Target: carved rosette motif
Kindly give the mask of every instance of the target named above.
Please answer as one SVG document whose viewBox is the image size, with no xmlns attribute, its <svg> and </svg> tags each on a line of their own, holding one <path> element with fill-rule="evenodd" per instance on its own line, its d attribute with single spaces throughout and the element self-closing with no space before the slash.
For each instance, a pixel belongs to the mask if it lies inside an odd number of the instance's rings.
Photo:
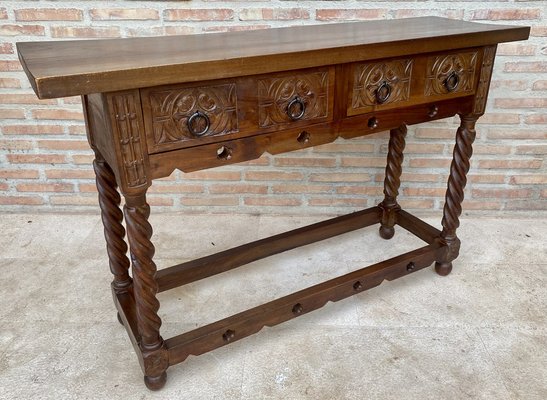
<svg viewBox="0 0 547 400">
<path fill-rule="evenodd" d="M 354 72 L 352 107 L 357 109 L 379 105 L 375 95 L 378 88 L 385 82 L 390 86 L 391 92 L 388 99 L 382 104 L 386 104 L 408 100 L 410 95 L 410 82 L 413 63 L 411 59 L 404 59 L 385 62 L 361 64 L 355 67 Z"/>
<path fill-rule="evenodd" d="M 292 121 L 287 114 L 287 107 L 290 101 L 297 97 L 305 104 L 305 110 L 303 116 L 298 119 L 307 120 L 326 117 L 328 114 L 328 82 L 329 77 L 327 71 L 311 73 L 280 77 L 269 77 L 258 80 L 258 104 L 259 110 L 258 114 L 260 127 L 267 127 Z"/>
<path fill-rule="evenodd" d="M 425 96 L 445 95 L 449 92 L 445 85 L 446 79 L 453 73 L 457 74 L 459 81 L 457 86 L 451 93 L 472 92 L 474 87 L 474 80 L 477 56 L 478 52 L 470 52 L 466 53 L 449 54 L 428 57 L 427 71 L 424 92 Z"/>
<path fill-rule="evenodd" d="M 125 179 L 127 187 L 136 187 L 147 184 L 147 180 L 144 163 L 144 151 L 140 131 L 139 122 L 137 118 L 137 106 L 133 94 L 116 95 L 112 98 L 120 147 L 122 155 Z"/>
<path fill-rule="evenodd" d="M 488 92 L 494 61 L 496 50 L 496 46 L 489 46 L 484 49 L 483 60 L 481 68 L 480 77 L 476 95 L 475 97 L 474 110 L 473 110 L 475 114 L 483 114 L 485 110 L 486 103 Z"/>
<path fill-rule="evenodd" d="M 188 119 L 196 112 L 202 112 L 209 118 L 210 126 L 202 136 L 221 135 L 238 132 L 237 97 L 235 83 L 211 86 L 155 91 L 150 93 L 150 100 L 153 124 L 154 140 L 155 145 L 189 140 L 197 138 L 188 130 Z"/>
</svg>

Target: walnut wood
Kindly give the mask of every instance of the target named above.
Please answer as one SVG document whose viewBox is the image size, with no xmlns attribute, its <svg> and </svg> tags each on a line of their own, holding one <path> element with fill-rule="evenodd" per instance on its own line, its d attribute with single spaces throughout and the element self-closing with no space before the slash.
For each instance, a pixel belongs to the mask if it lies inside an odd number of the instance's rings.
<svg viewBox="0 0 547 400">
<path fill-rule="evenodd" d="M 464 191 L 467 181 L 466 176 L 470 167 L 470 159 L 472 155 L 472 145 L 476 137 L 475 126 L 478 116 L 471 114 L 460 115 L 461 123 L 456 134 L 456 142 L 453 153 L 453 159 L 451 164 L 443 213 L 442 223 L 443 229 L 440 236 L 443 241 L 448 245 L 447 250 L 437 262 L 435 267 L 437 272 L 441 275 L 445 275 L 449 274 L 452 268 L 452 261 L 459 255 L 460 241 L 456 234 L 456 229 L 460 226 L 459 217 L 462 211 L 462 204 L 464 197 Z"/>
<path fill-rule="evenodd" d="M 316 285 L 291 294 L 197 329 L 166 340 L 166 345 L 169 351 L 169 361 L 171 365 L 184 361 L 190 355 L 199 355 L 260 331 L 265 326 L 273 326 L 322 307 L 329 301 L 334 302 L 379 285 L 385 280 L 393 280 L 419 270 L 428 266 L 435 260 L 439 247 L 438 242 L 429 245 Z M 225 339 L 226 332 L 230 332 L 229 340 Z"/>
<path fill-rule="evenodd" d="M 19 58 L 34 90 L 40 99 L 82 94 L 88 140 L 97 157 L 94 164 L 110 265 L 115 280 L 111 287 L 116 308 L 138 356 L 147 386 L 156 391 L 166 382 L 166 369 L 193 354 L 200 354 L 317 308 L 423 268 L 436 260 L 436 271 L 444 276 L 450 272 L 461 242 L 456 236 L 477 118 L 484 113 L 497 43 L 528 38 L 530 28 L 482 24 L 431 17 L 401 20 L 362 22 L 175 37 L 21 43 L 17 45 Z M 378 206 L 250 243 L 159 271 L 153 261 L 154 251 L 146 192 L 154 179 L 169 176 L 176 169 L 188 172 L 256 159 L 265 153 L 277 154 L 329 143 L 340 137 L 350 139 L 390 129 L 383 202 Z M 395 223 L 429 244 L 424 247 L 314 286 L 164 341 L 160 333 L 158 292 L 221 273 L 258 259 L 379 222 L 381 237 L 392 237 Z M 445 202 L 442 232 L 401 209 L 397 202 L 406 126 L 457 115 L 461 116 Z M 124 208 L 132 266 L 133 284 L 129 278 L 120 202 L 117 186 L 127 202 Z"/>
<path fill-rule="evenodd" d="M 368 209 L 328 220 L 256 241 L 224 251 L 157 271 L 156 279 L 160 291 L 167 290 L 236 268 L 242 265 L 279 253 L 368 226 L 379 222 L 381 210 L 377 206 Z"/>
<path fill-rule="evenodd" d="M 130 264 L 127 254 L 128 246 L 124 239 L 125 235 L 125 230 L 122 224 L 123 214 L 120 208 L 121 201 L 121 197 L 118 191 L 114 173 L 102 157 L 98 153 L 93 163 L 96 179 L 96 184 L 98 192 L 98 196 L 108 253 L 110 270 L 114 276 L 112 287 L 116 293 L 123 293 L 128 291 L 132 285 L 132 280 L 128 272 Z"/>
<path fill-rule="evenodd" d="M 398 191 L 400 186 L 400 179 L 402 172 L 402 164 L 404 157 L 403 153 L 405 145 L 405 137 L 407 133 L 407 128 L 404 124 L 399 127 L 390 131 L 390 138 L 388 146 L 387 164 L 386 166 L 384 184 L 384 200 L 378 205 L 382 210 L 382 214 L 379 231 L 381 237 L 385 239 L 391 239 L 394 235 L 394 226 L 396 222 L 397 211 L 401 208 L 397 202 Z"/>
</svg>

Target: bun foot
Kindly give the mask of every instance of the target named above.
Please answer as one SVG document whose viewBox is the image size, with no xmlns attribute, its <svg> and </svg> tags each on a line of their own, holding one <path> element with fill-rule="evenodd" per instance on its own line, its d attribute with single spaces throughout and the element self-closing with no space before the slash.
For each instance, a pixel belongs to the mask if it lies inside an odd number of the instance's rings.
<svg viewBox="0 0 547 400">
<path fill-rule="evenodd" d="M 437 262 L 435 264 L 435 270 L 439 275 L 444 276 L 448 275 L 451 272 L 452 268 L 452 264 L 451 262 L 447 263 L 443 263 Z"/>
<path fill-rule="evenodd" d="M 124 326 L 124 324 L 118 311 L 117 315 L 117 319 L 119 323 L 123 326 Z"/>
<path fill-rule="evenodd" d="M 167 376 L 166 372 L 164 372 L 159 376 L 150 377 L 152 376 L 144 376 L 144 381 L 147 388 L 153 391 L 155 391 L 159 390 L 165 386 Z"/>
<path fill-rule="evenodd" d="M 379 233 L 382 238 L 387 240 L 392 238 L 393 237 L 395 232 L 394 227 L 392 227 L 380 226 L 379 231 Z"/>
</svg>

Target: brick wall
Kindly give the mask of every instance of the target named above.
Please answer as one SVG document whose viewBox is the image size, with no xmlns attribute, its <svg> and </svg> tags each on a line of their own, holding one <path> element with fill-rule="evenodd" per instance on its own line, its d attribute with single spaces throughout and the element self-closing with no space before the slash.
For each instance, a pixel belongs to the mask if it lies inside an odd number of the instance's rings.
<svg viewBox="0 0 547 400">
<path fill-rule="evenodd" d="M 36 99 L 17 59 L 14 43 L 18 41 L 82 38 L 98 38 L 201 33 L 350 20 L 389 19 L 425 15 L 438 15 L 452 18 L 508 24 L 524 24 L 533 26 L 530 41 L 500 45 L 486 115 L 480 120 L 465 204 L 467 210 L 547 210 L 547 11 L 545 1 L 495 0 L 472 1 L 434 0 L 399 1 L 208 1 L 3 1 L 0 10 L 0 210 L 42 210 L 65 211 L 96 209 L 97 202 L 91 166 L 93 156 L 87 145 L 79 97 L 41 101 Z M 345 141 L 274 157 L 267 155 L 253 162 L 189 174 L 176 173 L 150 187 L 149 201 L 160 210 L 183 209 L 212 212 L 299 212 L 303 213 L 346 212 L 380 202 L 388 134 L 382 133 L 370 138 Z M 406 209 L 441 209 L 457 121 L 456 118 L 409 129 L 403 178 L 401 202 Z"/>
</svg>

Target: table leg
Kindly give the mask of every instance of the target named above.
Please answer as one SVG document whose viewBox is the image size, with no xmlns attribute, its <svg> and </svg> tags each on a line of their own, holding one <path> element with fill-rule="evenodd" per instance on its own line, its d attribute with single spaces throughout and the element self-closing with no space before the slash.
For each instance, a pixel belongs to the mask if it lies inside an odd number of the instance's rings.
<svg viewBox="0 0 547 400">
<path fill-rule="evenodd" d="M 382 210 L 381 225 L 379 229 L 380 236 L 385 239 L 391 239 L 394 235 L 394 229 L 396 213 L 401 208 L 397 202 L 398 191 L 400 186 L 400 177 L 402 173 L 402 164 L 404 157 L 403 153 L 405 146 L 405 137 L 407 133 L 407 127 L 403 123 L 400 127 L 390 130 L 390 138 L 388 148 L 388 153 L 384 184 L 384 200 L 378 205 Z"/>
<path fill-rule="evenodd" d="M 440 236 L 440 240 L 448 246 L 435 265 L 436 272 L 441 275 L 448 275 L 452 269 L 452 262 L 459 255 L 460 241 L 456 234 L 456 229 L 460 226 L 459 217 L 462 211 L 461 205 L 464 198 L 464 191 L 467 181 L 466 176 L 470 167 L 470 159 L 472 155 L 472 145 L 476 137 L 475 125 L 479 115 L 470 114 L 468 115 L 460 115 L 461 122 L 456 134 L 456 139 L 447 187 L 442 223 L 443 229 Z"/>
<path fill-rule="evenodd" d="M 139 346 L 142 352 L 143 359 L 144 381 L 148 388 L 152 390 L 158 390 L 164 386 L 166 379 L 166 370 L 168 366 L 168 354 L 159 331 L 162 322 L 158 314 L 160 303 L 156 297 L 158 286 L 155 277 L 157 268 L 152 259 L 155 251 L 154 247 L 150 239 L 152 235 L 152 228 L 148 220 L 150 208 L 146 201 L 145 193 L 135 196 L 125 196 L 126 202 L 124 209 L 132 264 L 134 292 L 138 330 L 140 338 Z"/>
<path fill-rule="evenodd" d="M 132 280 L 128 272 L 130 264 L 127 254 L 128 246 L 124 239 L 126 233 L 122 224 L 123 214 L 120 208 L 121 198 L 117 188 L 115 176 L 112 170 L 100 154 L 97 153 L 93 165 L 96 177 L 96 184 L 98 191 L 98 196 L 108 253 L 110 270 L 114 276 L 112 286 L 116 294 L 124 293 L 130 290 L 132 286 Z"/>
</svg>

